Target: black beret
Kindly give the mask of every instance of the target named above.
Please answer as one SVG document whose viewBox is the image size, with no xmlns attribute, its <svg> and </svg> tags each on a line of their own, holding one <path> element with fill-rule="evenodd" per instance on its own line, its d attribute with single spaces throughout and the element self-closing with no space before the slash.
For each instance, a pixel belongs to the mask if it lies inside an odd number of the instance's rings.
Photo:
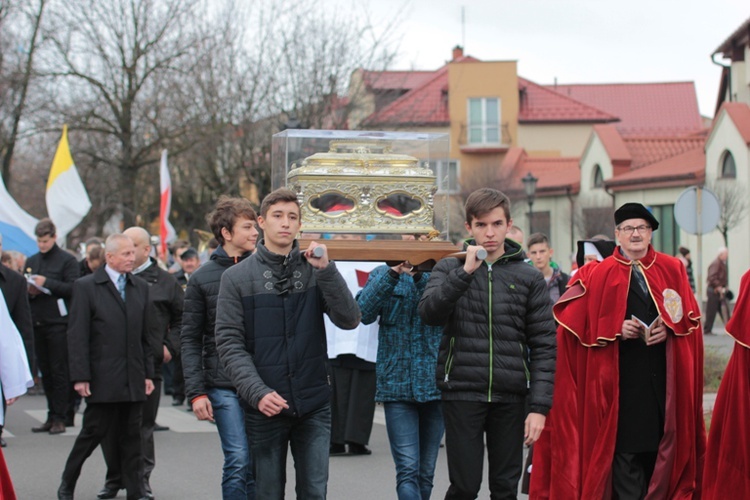
<svg viewBox="0 0 750 500">
<path fill-rule="evenodd" d="M 659 224 L 657 220 L 646 207 L 639 203 L 626 203 L 616 210 L 614 214 L 615 224 L 618 225 L 624 221 L 630 219 L 642 219 L 646 220 L 654 231 L 658 230 Z"/>
</svg>

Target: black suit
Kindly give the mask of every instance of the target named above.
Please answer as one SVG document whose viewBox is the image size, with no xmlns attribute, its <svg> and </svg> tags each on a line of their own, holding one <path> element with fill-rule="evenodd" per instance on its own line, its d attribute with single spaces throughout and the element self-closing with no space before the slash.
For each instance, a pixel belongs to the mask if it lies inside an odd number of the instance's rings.
<svg viewBox="0 0 750 500">
<path fill-rule="evenodd" d="M 655 462 L 657 452 L 663 433 L 665 418 L 666 388 L 666 342 L 649 346 L 641 339 L 619 340 L 619 409 L 615 455 L 613 463 L 613 488 L 620 498 L 636 498 L 645 495 Z M 626 319 L 631 319 L 633 314 L 648 325 L 660 314 L 648 291 L 641 288 L 635 276 L 632 276 L 627 300 Z"/>
<path fill-rule="evenodd" d="M 155 260 L 151 258 L 151 265 L 135 276 L 148 282 L 149 288 L 149 341 L 154 361 L 154 391 L 147 398 L 143 408 L 142 435 L 144 459 L 144 473 L 143 480 L 146 493 L 151 493 L 149 481 L 155 465 L 155 455 L 153 434 L 161 395 L 161 367 L 165 345 L 171 353 L 175 351 L 168 337 L 170 329 L 180 330 L 182 318 L 184 295 L 182 287 L 178 284 L 173 275 L 159 268 Z M 106 487 L 115 490 L 120 489 L 123 483 L 118 436 L 111 431 L 102 443 L 102 450 L 107 464 Z"/>
<path fill-rule="evenodd" d="M 78 264 L 75 258 L 55 244 L 48 252 L 34 254 L 26 260 L 26 273 L 40 275 L 46 278 L 44 287 L 50 290 L 51 295 L 43 294 L 29 297 L 34 329 L 35 354 L 42 376 L 42 382 L 48 404 L 48 421 L 59 421 L 72 420 L 74 408 L 74 393 L 70 384 L 66 333 L 68 321 L 67 308 L 69 311 L 74 281 L 79 278 Z"/>
<path fill-rule="evenodd" d="M 120 441 L 123 481 L 128 492 L 128 498 L 139 498 L 143 496 L 142 486 L 143 462 L 141 436 L 142 405 L 146 398 L 145 379 L 153 377 L 153 358 L 148 343 L 147 321 L 149 288 L 147 282 L 128 274 L 124 302 L 103 266 L 93 274 L 82 278 L 75 283 L 68 332 L 71 382 L 90 382 L 91 395 L 87 400 L 82 429 L 67 460 L 63 474 L 63 482 L 73 486 L 77 480 L 84 462 L 104 438 L 111 425 L 115 425 Z"/>
</svg>

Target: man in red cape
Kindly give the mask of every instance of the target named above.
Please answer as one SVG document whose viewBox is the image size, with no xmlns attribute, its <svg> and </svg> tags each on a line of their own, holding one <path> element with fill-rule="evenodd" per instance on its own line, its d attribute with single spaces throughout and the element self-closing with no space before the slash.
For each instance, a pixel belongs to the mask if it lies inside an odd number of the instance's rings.
<svg viewBox="0 0 750 500">
<path fill-rule="evenodd" d="M 734 309 L 734 314 L 726 326 L 727 333 L 734 338 L 736 343 L 720 385 L 712 416 L 707 448 L 703 482 L 703 499 L 726 499 L 741 496 L 750 492 L 750 437 L 748 433 L 748 423 L 750 414 L 750 270 L 743 275 L 738 299 Z"/>
<path fill-rule="evenodd" d="M 677 259 L 654 250 L 650 243 L 652 231 L 658 229 L 658 221 L 640 204 L 628 203 L 615 212 L 616 234 L 619 245 L 612 256 L 601 262 L 586 265 L 572 278 L 567 291 L 553 309 L 558 323 L 558 357 L 553 403 L 544 432 L 536 445 L 531 477 L 530 498 L 594 499 L 623 498 L 699 498 L 705 448 L 705 429 L 702 412 L 703 350 L 699 310 L 683 266 Z M 647 331 L 634 318 L 633 311 L 650 310 L 651 317 L 637 317 L 653 327 L 649 341 L 640 339 Z M 648 453 L 628 453 L 643 451 L 633 447 L 644 441 L 654 446 Z M 622 456 L 637 458 L 623 466 Z M 638 461 L 644 455 L 652 457 L 645 464 Z"/>
</svg>

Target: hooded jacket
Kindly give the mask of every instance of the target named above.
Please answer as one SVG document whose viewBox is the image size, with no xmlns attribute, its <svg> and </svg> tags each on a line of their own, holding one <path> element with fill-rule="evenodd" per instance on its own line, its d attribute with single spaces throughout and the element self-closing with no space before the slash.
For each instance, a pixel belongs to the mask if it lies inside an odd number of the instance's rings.
<svg viewBox="0 0 750 500">
<path fill-rule="evenodd" d="M 504 254 L 492 264 L 485 262 L 471 275 L 463 270 L 463 262 L 455 258 L 443 259 L 435 266 L 419 305 L 420 315 L 426 325 L 444 326 L 437 366 L 437 382 L 444 400 L 496 402 L 522 401 L 529 394 L 529 411 L 546 415 L 552 403 L 556 353 L 555 328 L 548 291 L 542 274 L 524 262 L 522 248 L 514 241 L 506 238 Z"/>
<path fill-rule="evenodd" d="M 207 394 L 208 389 L 216 387 L 223 388 L 233 388 L 233 385 L 226 374 L 219 360 L 216 348 L 215 331 L 217 304 L 221 279 L 226 270 L 250 256 L 250 251 L 239 257 L 229 257 L 223 247 L 219 247 L 212 253 L 210 260 L 193 273 L 185 291 L 185 297 L 181 338 L 181 349 L 183 370 L 185 377 L 185 388 L 187 399 L 191 401 L 198 396 Z"/>
</svg>

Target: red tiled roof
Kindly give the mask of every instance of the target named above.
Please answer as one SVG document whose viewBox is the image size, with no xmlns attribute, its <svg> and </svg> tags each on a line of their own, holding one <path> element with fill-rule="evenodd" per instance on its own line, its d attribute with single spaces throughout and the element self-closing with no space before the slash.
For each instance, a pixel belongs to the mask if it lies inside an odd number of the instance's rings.
<svg viewBox="0 0 750 500">
<path fill-rule="evenodd" d="M 518 118 L 519 123 L 586 122 L 595 122 L 599 123 L 617 121 L 617 117 L 590 106 L 518 76 L 518 83 L 521 94 L 519 114 Z"/>
<path fill-rule="evenodd" d="M 547 85 L 546 87 L 564 95 L 621 118 L 616 128 L 624 135 L 680 135 L 692 133 L 703 128 L 694 85 L 692 82 L 676 82 L 672 83 L 644 83 Z"/>
<path fill-rule="evenodd" d="M 666 159 L 672 158 L 685 152 L 697 149 L 702 151 L 705 144 L 705 137 L 626 137 L 624 140 L 626 146 L 631 155 L 632 159 L 631 169 L 636 170 L 646 166 L 651 165 Z"/>
<path fill-rule="evenodd" d="M 523 148 L 511 148 L 505 158 L 501 166 L 501 171 L 510 172 L 509 191 L 523 191 L 523 183 L 521 179 L 530 172 L 539 179 L 537 185 L 537 195 L 542 196 L 568 192 L 568 187 L 574 193 L 578 192 L 580 185 L 580 158 L 574 157 L 529 157 Z"/>
<path fill-rule="evenodd" d="M 716 116 L 718 117 L 722 110 L 725 110 L 737 128 L 743 139 L 747 145 L 750 145 L 750 106 L 744 103 L 734 102 L 724 102 Z"/>
<path fill-rule="evenodd" d="M 739 26 L 714 52 L 714 54 L 718 53 L 727 54 L 732 48 L 735 41 L 742 43 L 744 39 L 746 43 L 750 35 L 750 18 L 749 18 Z"/>
<path fill-rule="evenodd" d="M 369 126 L 383 124 L 408 126 L 409 125 L 425 125 L 444 126 L 450 123 L 448 108 L 448 63 L 439 69 L 426 75 L 424 80 L 392 103 L 368 117 L 362 122 Z M 452 61 L 454 63 L 479 61 L 471 56 L 466 56 Z"/>
<path fill-rule="evenodd" d="M 681 153 L 660 161 L 655 162 L 637 170 L 633 170 L 605 181 L 606 186 L 614 191 L 676 186 L 686 186 L 703 182 L 705 175 L 705 152 L 701 146 Z"/>
<path fill-rule="evenodd" d="M 379 90 L 396 90 L 401 89 L 406 90 L 410 90 L 421 85 L 434 76 L 435 71 L 363 71 L 363 81 L 368 88 Z"/>
<path fill-rule="evenodd" d="M 614 125 L 595 125 L 593 129 L 602 142 L 609 158 L 612 163 L 626 163 L 629 165 L 632 160 L 632 156 L 619 132 L 617 130 Z"/>
<path fill-rule="evenodd" d="M 446 125 L 450 123 L 447 94 L 448 80 L 448 65 L 433 73 L 431 78 L 402 96 L 384 108 L 365 119 L 363 123 L 369 126 L 381 124 L 420 125 Z"/>
</svg>

